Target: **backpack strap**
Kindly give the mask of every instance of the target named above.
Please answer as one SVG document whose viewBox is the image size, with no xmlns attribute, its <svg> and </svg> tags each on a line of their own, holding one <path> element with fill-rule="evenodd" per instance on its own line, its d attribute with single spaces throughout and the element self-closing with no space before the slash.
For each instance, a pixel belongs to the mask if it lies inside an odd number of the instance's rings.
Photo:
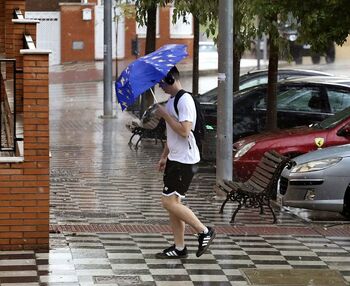
<svg viewBox="0 0 350 286">
<path fill-rule="evenodd" d="M 180 89 L 176 95 L 175 94 L 174 104 L 174 108 L 177 115 L 179 115 L 178 109 L 177 104 L 178 106 L 178 102 L 182 95 L 186 93 L 190 93 L 182 89 L 181 90 Z"/>
<path fill-rule="evenodd" d="M 190 94 L 192 97 L 192 93 L 184 90 L 182 88 L 181 91 L 180 89 L 176 95 L 175 94 L 174 104 L 174 108 L 177 115 L 179 115 L 178 108 L 177 109 L 178 102 L 182 95 L 184 95 L 186 93 Z M 191 128 L 192 133 L 194 133 L 194 132 Z M 196 111 L 197 113 L 197 110 Z M 198 117 L 198 114 L 197 115 Z"/>
</svg>

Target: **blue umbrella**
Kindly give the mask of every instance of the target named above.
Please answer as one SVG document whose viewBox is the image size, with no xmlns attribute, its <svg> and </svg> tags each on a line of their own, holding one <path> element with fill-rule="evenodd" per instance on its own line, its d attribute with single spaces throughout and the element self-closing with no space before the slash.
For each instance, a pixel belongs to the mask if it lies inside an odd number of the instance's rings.
<svg viewBox="0 0 350 286">
<path fill-rule="evenodd" d="M 118 101 L 121 106 L 122 110 L 133 104 L 137 100 L 138 96 L 158 83 L 164 78 L 172 67 L 187 56 L 187 45 L 170 44 L 163 46 L 157 50 L 151 53 L 139 58 L 127 66 L 127 67 L 121 74 L 116 82 L 116 94 Z"/>
</svg>

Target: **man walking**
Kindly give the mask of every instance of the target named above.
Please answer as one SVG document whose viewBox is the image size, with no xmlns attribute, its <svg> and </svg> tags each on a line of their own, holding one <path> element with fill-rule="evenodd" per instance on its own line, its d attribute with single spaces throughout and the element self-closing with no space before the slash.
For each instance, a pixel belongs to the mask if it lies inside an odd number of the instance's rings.
<svg viewBox="0 0 350 286">
<path fill-rule="evenodd" d="M 193 132 L 194 131 L 197 117 L 195 104 L 191 95 L 183 91 L 179 78 L 179 73 L 176 67 L 173 67 L 164 79 L 159 84 L 163 91 L 171 96 L 167 103 L 166 107 L 158 106 L 156 113 L 166 121 L 167 141 L 158 164 L 159 171 L 164 171 L 164 185 L 162 197 L 162 204 L 169 214 L 170 225 L 172 229 L 174 237 L 174 244 L 160 253 L 155 254 L 157 258 L 185 258 L 188 254 L 184 239 L 185 224 L 190 225 L 198 234 L 198 240 L 199 244 L 196 256 L 199 257 L 206 251 L 216 235 L 213 228 L 205 226 L 188 207 L 181 203 L 181 199 L 184 198 L 195 172 L 197 168 L 196 164 L 200 161 L 200 155 Z M 179 92 L 183 93 L 177 103 L 177 112 L 175 111 L 174 102 L 176 96 Z"/>
</svg>

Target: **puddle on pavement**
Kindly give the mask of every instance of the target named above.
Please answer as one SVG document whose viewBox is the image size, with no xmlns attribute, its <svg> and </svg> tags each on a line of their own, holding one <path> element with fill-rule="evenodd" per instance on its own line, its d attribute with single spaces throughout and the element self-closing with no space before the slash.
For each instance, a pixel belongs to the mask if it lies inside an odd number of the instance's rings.
<svg viewBox="0 0 350 286">
<path fill-rule="evenodd" d="M 340 274 L 340 273 L 334 270 L 320 269 L 240 269 L 245 275 L 250 285 L 257 285 L 261 286 L 265 285 L 272 286 L 328 286 L 332 285 L 343 286 L 349 285 L 347 283 Z"/>
</svg>

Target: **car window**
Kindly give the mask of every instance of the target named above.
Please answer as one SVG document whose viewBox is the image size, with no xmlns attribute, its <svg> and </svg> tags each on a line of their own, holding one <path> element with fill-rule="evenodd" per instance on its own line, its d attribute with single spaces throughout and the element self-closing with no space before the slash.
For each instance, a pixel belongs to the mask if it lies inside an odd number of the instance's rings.
<svg viewBox="0 0 350 286">
<path fill-rule="evenodd" d="M 203 94 L 198 97 L 199 102 L 212 102 L 216 101 L 218 92 L 218 88 L 215 88 Z"/>
<path fill-rule="evenodd" d="M 323 104 L 321 96 L 318 90 L 316 89 L 304 87 L 302 88 L 293 87 L 291 88 L 286 88 L 279 90 L 277 97 L 277 110 L 291 110 L 300 111 L 321 112 L 323 108 Z M 261 99 L 256 108 L 266 108 L 266 104 L 265 99 Z"/>
<path fill-rule="evenodd" d="M 258 85 L 267 83 L 268 79 L 269 78 L 265 75 L 264 75 L 257 77 L 244 82 L 245 83 L 240 84 L 240 85 L 239 89 L 241 90 L 256 86 Z"/>
<path fill-rule="evenodd" d="M 332 113 L 335 113 L 344 109 L 345 108 L 350 106 L 350 96 L 349 92 L 339 90 L 328 90 L 328 96 L 331 109 Z"/>
</svg>

